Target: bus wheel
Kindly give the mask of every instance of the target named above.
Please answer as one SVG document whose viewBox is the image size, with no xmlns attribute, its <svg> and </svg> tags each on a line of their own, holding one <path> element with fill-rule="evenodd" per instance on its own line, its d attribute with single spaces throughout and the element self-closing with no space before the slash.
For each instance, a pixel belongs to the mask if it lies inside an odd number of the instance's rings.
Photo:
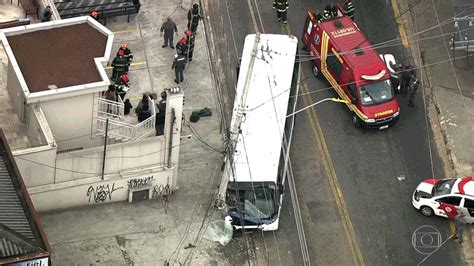
<svg viewBox="0 0 474 266">
<path fill-rule="evenodd" d="M 354 114 L 353 117 L 353 123 L 355 128 L 361 128 L 362 126 L 362 121 L 358 116 Z"/>
<path fill-rule="evenodd" d="M 315 77 L 318 78 L 322 78 L 321 73 L 319 69 L 316 65 L 316 64 L 313 63 L 313 66 L 312 71 Z"/>
</svg>

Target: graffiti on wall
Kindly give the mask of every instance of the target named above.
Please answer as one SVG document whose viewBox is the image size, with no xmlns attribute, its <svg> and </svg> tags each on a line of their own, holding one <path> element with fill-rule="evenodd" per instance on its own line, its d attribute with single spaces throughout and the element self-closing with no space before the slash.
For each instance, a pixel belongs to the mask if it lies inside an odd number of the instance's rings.
<svg viewBox="0 0 474 266">
<path fill-rule="evenodd" d="M 107 199 L 111 201 L 113 192 L 117 191 L 118 190 L 123 189 L 123 187 L 115 187 L 115 183 L 112 183 L 111 187 L 109 184 L 103 185 L 91 186 L 88 188 L 86 196 L 87 196 L 90 203 L 92 198 L 96 203 L 103 202 L 107 200 Z"/>
<path fill-rule="evenodd" d="M 152 176 L 147 176 L 149 177 L 138 178 L 134 178 L 127 181 L 127 184 L 129 188 L 134 188 L 147 185 L 150 184 L 154 181 L 154 177 Z"/>
<path fill-rule="evenodd" d="M 153 188 L 153 197 L 158 196 L 162 196 L 171 194 L 171 188 L 169 184 L 165 184 L 167 185 L 155 185 Z"/>
</svg>

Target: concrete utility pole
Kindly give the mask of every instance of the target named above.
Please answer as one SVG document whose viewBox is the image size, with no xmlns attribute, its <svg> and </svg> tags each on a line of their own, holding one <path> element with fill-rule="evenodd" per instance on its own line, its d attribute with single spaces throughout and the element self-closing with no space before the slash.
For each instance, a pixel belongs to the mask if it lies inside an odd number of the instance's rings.
<svg viewBox="0 0 474 266">
<path fill-rule="evenodd" d="M 245 82 L 242 94 L 239 101 L 237 106 L 232 116 L 229 135 L 229 142 L 226 148 L 227 154 L 224 163 L 225 163 L 223 175 L 219 188 L 219 192 L 215 204 L 219 209 L 225 208 L 225 202 L 226 192 L 228 184 L 230 177 L 233 173 L 233 156 L 235 152 L 235 148 L 237 143 L 240 130 L 241 123 L 246 109 L 246 103 L 248 92 L 249 86 L 251 81 L 253 69 L 257 53 L 257 50 L 260 39 L 260 33 L 257 32 L 255 36 L 254 45 L 251 54 L 248 70 L 246 74 Z"/>
</svg>

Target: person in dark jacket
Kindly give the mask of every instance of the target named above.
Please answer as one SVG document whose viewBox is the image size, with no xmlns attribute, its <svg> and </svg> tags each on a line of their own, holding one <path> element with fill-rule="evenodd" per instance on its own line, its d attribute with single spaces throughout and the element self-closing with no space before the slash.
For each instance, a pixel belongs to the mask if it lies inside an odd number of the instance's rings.
<svg viewBox="0 0 474 266">
<path fill-rule="evenodd" d="M 128 64 L 128 60 L 124 57 L 124 53 L 123 51 L 119 51 L 117 54 L 117 55 L 113 60 L 111 66 L 113 67 L 112 74 L 112 80 L 116 81 L 117 79 L 121 74 L 126 72 Z"/>
<path fill-rule="evenodd" d="M 333 4 L 331 7 L 331 14 L 332 18 L 337 18 L 338 16 L 338 10 L 337 6 Z"/>
<path fill-rule="evenodd" d="M 273 5 L 273 9 L 276 10 L 277 14 L 277 21 L 282 21 L 283 25 L 287 23 L 287 11 L 289 7 L 288 2 L 287 0 L 274 0 Z"/>
<path fill-rule="evenodd" d="M 187 62 L 186 57 L 185 55 L 176 55 L 171 68 L 175 70 L 175 82 L 178 84 L 184 81 L 184 73 L 183 73 Z"/>
<path fill-rule="evenodd" d="M 148 104 L 148 95 L 147 93 L 143 93 L 141 101 L 138 103 L 136 109 L 135 107 L 135 112 L 137 116 L 138 116 L 138 115 L 142 110 L 144 105 L 147 104 Z"/>
<path fill-rule="evenodd" d="M 187 28 L 191 30 L 192 33 L 196 33 L 200 18 L 201 20 L 202 18 L 202 17 L 199 5 L 198 3 L 194 3 L 192 7 L 193 8 L 189 10 L 187 15 L 188 21 Z"/>
<path fill-rule="evenodd" d="M 186 37 L 186 44 L 188 49 L 187 52 L 187 57 L 189 62 L 193 60 L 193 55 L 195 39 L 195 35 L 189 30 L 187 30 L 185 31 Z"/>
<path fill-rule="evenodd" d="M 51 8 L 50 6 L 46 6 L 44 10 L 43 11 L 42 17 L 41 18 L 41 22 L 46 22 L 51 20 L 52 12 Z"/>
<path fill-rule="evenodd" d="M 140 111 L 137 115 L 139 123 L 140 122 L 142 122 L 150 117 L 151 117 L 151 113 L 148 101 L 144 103 Z"/>
<path fill-rule="evenodd" d="M 155 127 L 156 129 L 156 136 L 159 136 L 164 134 L 164 129 L 166 113 L 166 100 L 167 96 L 165 91 L 161 93 L 161 98 L 157 104 L 157 110 Z"/>
<path fill-rule="evenodd" d="M 99 20 L 99 16 L 97 11 L 93 10 L 95 11 L 92 11 L 90 16 L 95 20 L 99 22 L 100 22 Z"/>
<path fill-rule="evenodd" d="M 163 23 L 160 30 L 160 33 L 162 36 L 164 31 L 164 43 L 162 46 L 163 49 L 169 45 L 172 49 L 174 49 L 173 42 L 173 36 L 175 32 L 177 35 L 177 27 L 175 22 L 169 17 L 168 17 L 166 22 Z"/>
</svg>

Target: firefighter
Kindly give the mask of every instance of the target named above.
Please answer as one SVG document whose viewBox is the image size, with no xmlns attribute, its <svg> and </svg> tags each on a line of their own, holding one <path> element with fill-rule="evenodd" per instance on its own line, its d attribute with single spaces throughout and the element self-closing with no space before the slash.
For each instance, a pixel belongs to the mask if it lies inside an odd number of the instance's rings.
<svg viewBox="0 0 474 266">
<path fill-rule="evenodd" d="M 186 38 L 184 37 L 182 37 L 178 43 L 176 45 L 176 50 L 178 55 L 182 55 L 187 56 L 188 48 L 186 44 Z"/>
<path fill-rule="evenodd" d="M 188 11 L 188 12 L 187 16 L 188 20 L 187 28 L 190 29 L 193 34 L 196 33 L 200 18 L 201 20 L 202 18 L 199 5 L 198 3 L 194 3 L 192 9 Z"/>
<path fill-rule="evenodd" d="M 189 62 L 193 60 L 193 54 L 195 39 L 195 37 L 190 30 L 186 30 L 188 31 L 185 31 L 186 37 L 186 45 L 188 49 L 187 50 L 187 57 Z"/>
<path fill-rule="evenodd" d="M 332 10 L 331 5 L 327 4 L 329 5 L 326 5 L 324 10 L 323 13 L 322 18 L 323 16 L 323 20 L 327 20 L 331 18 Z"/>
<path fill-rule="evenodd" d="M 116 81 L 119 76 L 123 73 L 125 73 L 127 69 L 128 61 L 124 56 L 124 52 L 121 50 L 119 50 L 116 57 L 113 60 L 111 66 L 113 67 L 112 76 L 112 80 Z"/>
<path fill-rule="evenodd" d="M 344 13 L 348 16 L 353 20 L 354 20 L 355 7 L 351 1 L 352 0 L 345 0 L 344 7 Z"/>
<path fill-rule="evenodd" d="M 275 9 L 277 13 L 277 21 L 282 21 L 283 25 L 287 23 L 287 11 L 289 7 L 288 2 L 287 0 L 274 0 L 273 7 L 273 9 Z"/>
<path fill-rule="evenodd" d="M 122 43 L 117 53 L 117 56 L 121 50 L 122 52 L 123 50 L 123 55 L 125 59 L 126 57 L 127 63 L 126 67 L 125 72 L 128 73 L 130 64 L 133 60 L 133 54 L 129 48 L 128 47 L 127 43 Z"/>
<path fill-rule="evenodd" d="M 186 60 L 186 56 L 184 55 L 176 55 L 171 68 L 175 70 L 175 82 L 178 84 L 184 81 L 184 75 L 183 73 L 187 62 Z"/>
<path fill-rule="evenodd" d="M 162 46 L 162 48 L 164 48 L 168 46 L 168 43 L 172 50 L 173 48 L 174 50 L 173 41 L 173 33 L 176 33 L 177 35 L 177 27 L 175 22 L 173 21 L 172 21 L 171 17 L 168 17 L 166 22 L 163 23 L 160 30 L 160 34 L 162 35 L 164 31 L 164 43 Z"/>
<path fill-rule="evenodd" d="M 125 96 L 128 91 L 130 88 L 130 83 L 127 74 L 124 73 L 119 76 L 115 83 L 115 90 L 117 94 L 117 97 L 120 97 L 122 100 L 123 101 L 125 100 Z"/>
</svg>

